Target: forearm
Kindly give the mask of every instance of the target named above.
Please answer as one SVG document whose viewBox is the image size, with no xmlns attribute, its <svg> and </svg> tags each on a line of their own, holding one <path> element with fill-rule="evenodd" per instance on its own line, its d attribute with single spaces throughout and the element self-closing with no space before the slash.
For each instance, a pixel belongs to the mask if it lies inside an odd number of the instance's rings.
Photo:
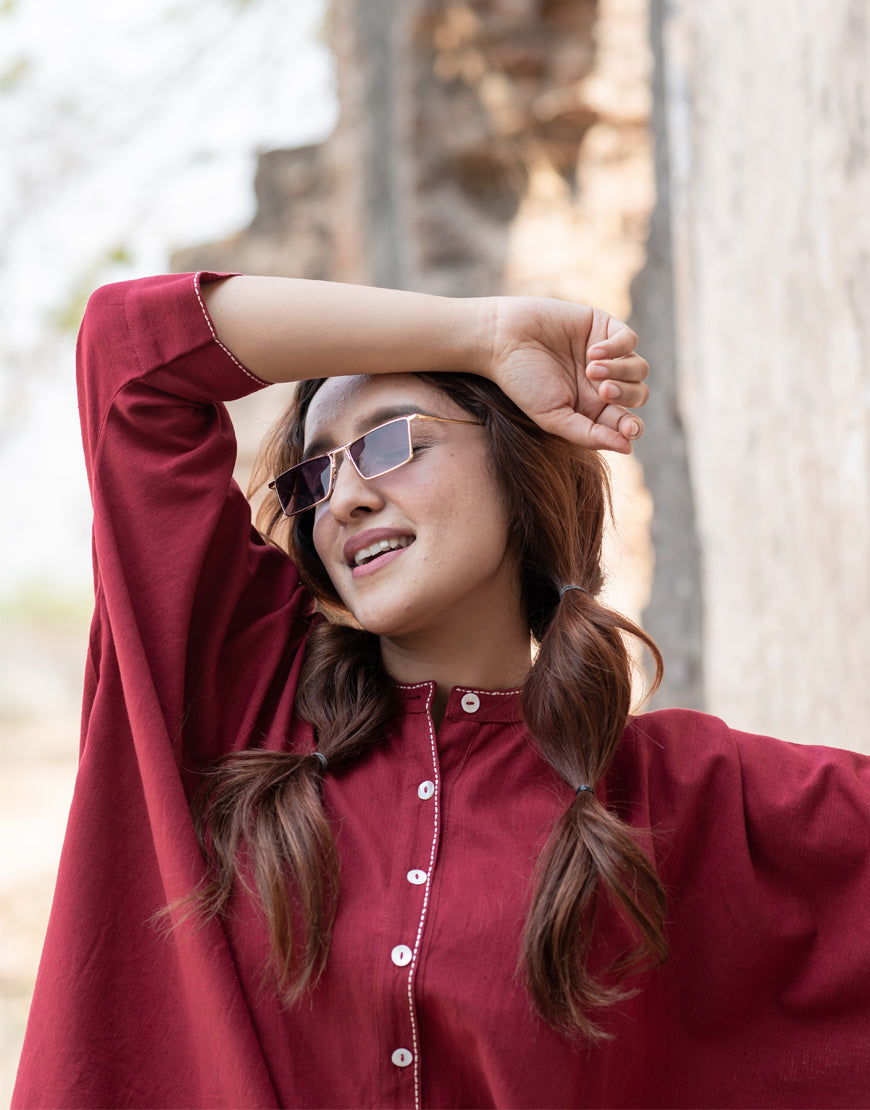
<svg viewBox="0 0 870 1110">
<path fill-rule="evenodd" d="M 643 382 L 649 366 L 634 350 L 637 339 L 631 329 L 601 310 L 556 300 L 526 297 L 450 298 L 360 286 L 286 278 L 234 277 L 203 287 L 203 294 L 220 342 L 251 372 L 266 382 L 286 382 L 350 374 L 442 371 L 471 372 L 488 378 L 543 429 L 585 447 L 629 452 L 643 425 L 626 409 L 644 404 L 649 391 Z"/>
<path fill-rule="evenodd" d="M 250 370 L 265 381 L 282 382 L 359 373 L 447 371 L 485 372 L 491 352 L 492 307 L 488 298 L 462 299 L 304 279 L 261 277 L 236 277 L 204 286 L 203 297 L 221 342 Z"/>
</svg>

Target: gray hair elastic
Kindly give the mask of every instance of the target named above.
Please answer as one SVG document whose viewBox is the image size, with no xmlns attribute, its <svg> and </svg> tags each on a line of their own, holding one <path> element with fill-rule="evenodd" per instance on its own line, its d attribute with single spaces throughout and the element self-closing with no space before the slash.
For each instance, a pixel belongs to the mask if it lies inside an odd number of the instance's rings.
<svg viewBox="0 0 870 1110">
<path fill-rule="evenodd" d="M 588 591 L 584 588 L 574 584 L 566 585 L 560 589 L 559 598 L 561 600 L 565 593 L 571 590 L 577 590 L 584 593 L 588 595 Z"/>
<path fill-rule="evenodd" d="M 579 795 L 579 793 L 584 792 L 591 792 L 594 796 L 594 788 L 587 784 L 582 784 L 575 789 L 575 795 Z"/>
<path fill-rule="evenodd" d="M 311 753 L 314 757 L 318 759 L 321 765 L 321 770 L 325 771 L 327 767 L 328 763 L 327 758 L 322 752 L 316 751 Z"/>
</svg>

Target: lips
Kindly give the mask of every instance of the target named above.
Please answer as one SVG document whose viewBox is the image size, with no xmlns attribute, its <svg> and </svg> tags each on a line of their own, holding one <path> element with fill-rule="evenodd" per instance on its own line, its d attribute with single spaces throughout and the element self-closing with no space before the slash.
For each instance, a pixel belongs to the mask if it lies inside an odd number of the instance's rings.
<svg viewBox="0 0 870 1110">
<path fill-rule="evenodd" d="M 393 554 L 402 550 L 414 542 L 416 536 L 401 529 L 379 528 L 366 530 L 350 539 L 344 544 L 343 553 L 346 564 L 355 570 L 360 569 L 382 559 L 388 554 Z"/>
<path fill-rule="evenodd" d="M 408 546 L 413 540 L 409 537 L 403 537 L 389 540 L 385 539 L 378 541 L 356 553 L 354 560 L 355 566 L 360 566 L 365 564 L 388 551 L 401 549 Z"/>
</svg>

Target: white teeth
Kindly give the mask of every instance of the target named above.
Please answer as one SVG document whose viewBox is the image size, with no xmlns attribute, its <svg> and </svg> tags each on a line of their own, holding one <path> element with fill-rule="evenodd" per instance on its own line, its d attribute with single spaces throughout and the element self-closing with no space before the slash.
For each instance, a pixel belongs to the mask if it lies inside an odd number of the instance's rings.
<svg viewBox="0 0 870 1110">
<path fill-rule="evenodd" d="M 388 550 L 393 550 L 406 547 L 412 542 L 412 537 L 396 537 L 398 538 L 383 539 L 372 544 L 356 553 L 354 557 L 354 564 L 358 566 L 380 554 Z"/>
</svg>

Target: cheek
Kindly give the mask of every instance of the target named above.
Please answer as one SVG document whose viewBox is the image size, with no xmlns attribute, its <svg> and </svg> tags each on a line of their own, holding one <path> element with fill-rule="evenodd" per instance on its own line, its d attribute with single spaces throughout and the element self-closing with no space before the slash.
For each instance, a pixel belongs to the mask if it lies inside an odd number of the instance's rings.
<svg viewBox="0 0 870 1110">
<path fill-rule="evenodd" d="M 502 560 L 507 552 L 510 531 L 507 500 L 501 484 L 492 473 L 487 459 L 485 464 L 471 472 L 464 473 L 462 479 L 455 486 L 451 503 L 444 507 L 447 528 L 457 528 L 464 538 L 470 559 L 481 559 L 489 565 Z"/>
<path fill-rule="evenodd" d="M 502 478 L 494 472 L 492 460 L 488 456 L 483 459 L 476 475 L 474 487 L 480 522 L 481 526 L 486 526 L 492 536 L 499 536 L 506 544 L 510 529 L 510 500 Z"/>
<path fill-rule="evenodd" d="M 322 563 L 326 565 L 326 554 L 328 550 L 329 530 L 329 514 L 323 512 L 323 508 L 319 507 L 315 512 L 316 514 L 312 534 L 312 539 L 315 552 Z"/>
<path fill-rule="evenodd" d="M 481 488 L 480 477 L 459 459 L 450 457 L 441 467 L 413 476 L 413 481 L 402 491 L 396 490 L 409 512 L 414 512 L 422 522 L 428 521 L 441 527 L 449 527 L 451 531 L 480 516 L 482 511 L 487 512 L 486 491 Z"/>
<path fill-rule="evenodd" d="M 488 507 L 488 511 L 480 516 L 475 524 L 475 531 L 479 537 L 478 545 L 500 560 L 508 553 L 509 543 L 509 530 L 507 516 L 501 503 L 494 501 Z"/>
</svg>

